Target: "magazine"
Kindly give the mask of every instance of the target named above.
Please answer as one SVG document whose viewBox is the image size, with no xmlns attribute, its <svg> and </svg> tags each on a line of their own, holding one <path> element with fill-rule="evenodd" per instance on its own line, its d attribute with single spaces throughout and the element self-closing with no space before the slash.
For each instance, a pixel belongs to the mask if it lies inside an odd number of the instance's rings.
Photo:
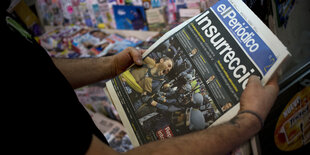
<svg viewBox="0 0 310 155">
<path fill-rule="evenodd" d="M 150 31 L 159 31 L 164 28 L 166 24 L 165 17 L 165 8 L 163 7 L 159 8 L 154 8 L 146 10 L 146 14 L 148 26 Z"/>
<path fill-rule="evenodd" d="M 86 109 L 92 118 L 92 119 L 97 127 L 105 137 L 111 148 L 118 152 L 125 152 L 132 149 L 133 147 L 128 135 L 125 130 L 123 125 L 119 122 L 109 118 L 99 113 L 95 113 L 91 111 L 86 108 Z"/>
<path fill-rule="evenodd" d="M 90 52 L 90 49 L 97 46 L 102 45 L 106 42 L 105 39 L 108 35 L 108 34 L 104 32 L 99 29 L 93 29 L 89 30 L 87 29 L 83 29 L 79 34 L 72 38 L 72 42 L 73 50 L 74 50 L 79 53 L 84 57 L 88 57 L 91 56 L 98 54 L 96 53 Z"/>
<path fill-rule="evenodd" d="M 95 113 L 99 113 L 108 117 L 114 120 L 120 121 L 119 115 L 118 114 L 115 108 L 111 103 L 108 97 L 104 91 L 103 88 L 105 87 L 100 85 L 101 82 L 100 82 L 93 85 L 90 85 L 75 89 L 76 94 L 81 104 L 86 108 Z"/>
<path fill-rule="evenodd" d="M 113 5 L 114 19 L 115 17 L 116 27 L 117 29 L 126 30 L 124 29 L 131 30 L 141 30 L 145 31 L 148 30 L 147 22 L 146 19 L 146 15 L 143 7 L 141 6 L 135 6 L 117 5 Z"/>
<path fill-rule="evenodd" d="M 54 28 L 49 31 L 48 31 L 39 37 L 40 42 L 39 40 L 41 46 L 42 46 L 49 51 L 56 51 L 60 52 L 65 50 L 69 44 L 70 40 L 80 33 L 83 29 L 82 27 L 78 26 L 60 26 Z"/>
<path fill-rule="evenodd" d="M 259 76 L 263 85 L 280 69 L 281 65 L 290 55 L 286 48 L 268 28 L 241 0 L 221 0 L 205 11 L 187 20 L 165 34 L 143 54 L 144 66 L 133 65 L 126 72 L 107 82 L 107 92 L 117 110 L 134 146 L 145 144 L 154 141 L 181 135 L 210 127 L 229 120 L 236 115 L 240 107 L 239 100 L 251 74 Z"/>
<path fill-rule="evenodd" d="M 142 43 L 142 41 L 133 37 L 132 36 L 132 40 L 128 40 L 131 38 L 126 38 L 122 36 L 116 34 L 112 34 L 107 37 L 106 37 L 104 42 L 101 44 L 92 48 L 91 51 L 94 51 L 92 52 L 97 53 L 97 57 L 104 56 L 108 56 L 116 54 L 122 51 L 128 47 L 135 47 L 141 43 Z"/>
</svg>

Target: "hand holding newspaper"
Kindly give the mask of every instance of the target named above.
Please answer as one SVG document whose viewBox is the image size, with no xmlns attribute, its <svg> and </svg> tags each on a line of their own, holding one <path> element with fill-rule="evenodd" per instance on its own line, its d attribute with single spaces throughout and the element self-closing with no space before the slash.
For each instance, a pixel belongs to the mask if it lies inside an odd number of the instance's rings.
<svg viewBox="0 0 310 155">
<path fill-rule="evenodd" d="M 142 67 L 133 66 L 123 73 L 107 83 L 107 91 L 120 116 L 134 146 L 136 146 L 150 142 L 184 134 L 199 130 L 227 121 L 236 115 L 239 109 L 240 96 L 245 88 L 250 75 L 258 75 L 264 86 L 275 72 L 276 73 L 282 62 L 291 55 L 279 40 L 241 0 L 221 0 L 210 8 L 198 15 L 184 22 L 167 33 L 149 48 L 143 55 L 144 63 Z"/>
</svg>

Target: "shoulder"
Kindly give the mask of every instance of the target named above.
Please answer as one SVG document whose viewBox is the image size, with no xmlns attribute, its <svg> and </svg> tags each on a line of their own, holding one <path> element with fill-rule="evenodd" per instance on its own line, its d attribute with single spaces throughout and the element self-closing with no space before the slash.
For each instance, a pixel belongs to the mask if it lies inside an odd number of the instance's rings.
<svg viewBox="0 0 310 155">
<path fill-rule="evenodd" d="M 149 68 L 151 68 L 155 66 L 156 62 L 155 60 L 149 57 L 147 57 L 143 60 L 145 61 L 143 62 L 147 64 Z"/>
</svg>

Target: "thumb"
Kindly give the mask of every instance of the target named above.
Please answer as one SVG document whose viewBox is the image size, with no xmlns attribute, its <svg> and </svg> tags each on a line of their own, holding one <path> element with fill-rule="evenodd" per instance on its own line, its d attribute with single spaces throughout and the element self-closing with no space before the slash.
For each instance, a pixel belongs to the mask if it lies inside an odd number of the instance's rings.
<svg viewBox="0 0 310 155">
<path fill-rule="evenodd" d="M 132 58 L 133 62 L 137 65 L 142 65 L 142 51 L 140 51 L 134 48 L 130 47 L 131 48 L 126 48 L 124 52 L 125 53 L 126 51 L 126 55 L 127 54 Z"/>
<path fill-rule="evenodd" d="M 260 79 L 260 77 L 256 75 L 251 75 L 249 78 L 247 85 L 247 87 L 249 87 L 256 86 L 254 87 L 258 86 L 262 86 Z"/>
<path fill-rule="evenodd" d="M 117 75 L 121 73 L 127 69 L 133 63 L 134 63 L 138 65 L 142 65 L 142 59 L 141 52 L 140 52 L 134 48 L 130 47 L 127 48 L 118 54 L 116 55 L 114 55 L 114 60 L 115 70 Z"/>
<path fill-rule="evenodd" d="M 273 76 L 270 81 L 266 84 L 265 89 L 266 92 L 267 90 L 268 94 L 270 94 L 272 96 L 277 96 L 277 95 L 279 91 L 279 86 L 277 80 L 278 82 L 278 76 Z"/>
</svg>

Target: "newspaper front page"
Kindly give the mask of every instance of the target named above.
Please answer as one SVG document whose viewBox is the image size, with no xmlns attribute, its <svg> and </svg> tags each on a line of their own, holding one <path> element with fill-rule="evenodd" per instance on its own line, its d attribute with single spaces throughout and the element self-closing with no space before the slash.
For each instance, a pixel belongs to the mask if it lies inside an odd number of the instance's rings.
<svg viewBox="0 0 310 155">
<path fill-rule="evenodd" d="M 152 141 L 164 139 L 203 129 L 230 119 L 238 113 L 240 96 L 246 86 L 249 76 L 256 75 L 262 79 L 264 85 L 276 71 L 280 65 L 290 54 L 283 45 L 276 37 L 242 1 L 232 0 L 222 0 L 200 14 L 184 22 L 164 35 L 144 53 L 144 63 L 143 67 L 133 66 L 125 72 L 107 83 L 107 90 L 129 134 L 134 146 L 141 145 Z"/>
</svg>

